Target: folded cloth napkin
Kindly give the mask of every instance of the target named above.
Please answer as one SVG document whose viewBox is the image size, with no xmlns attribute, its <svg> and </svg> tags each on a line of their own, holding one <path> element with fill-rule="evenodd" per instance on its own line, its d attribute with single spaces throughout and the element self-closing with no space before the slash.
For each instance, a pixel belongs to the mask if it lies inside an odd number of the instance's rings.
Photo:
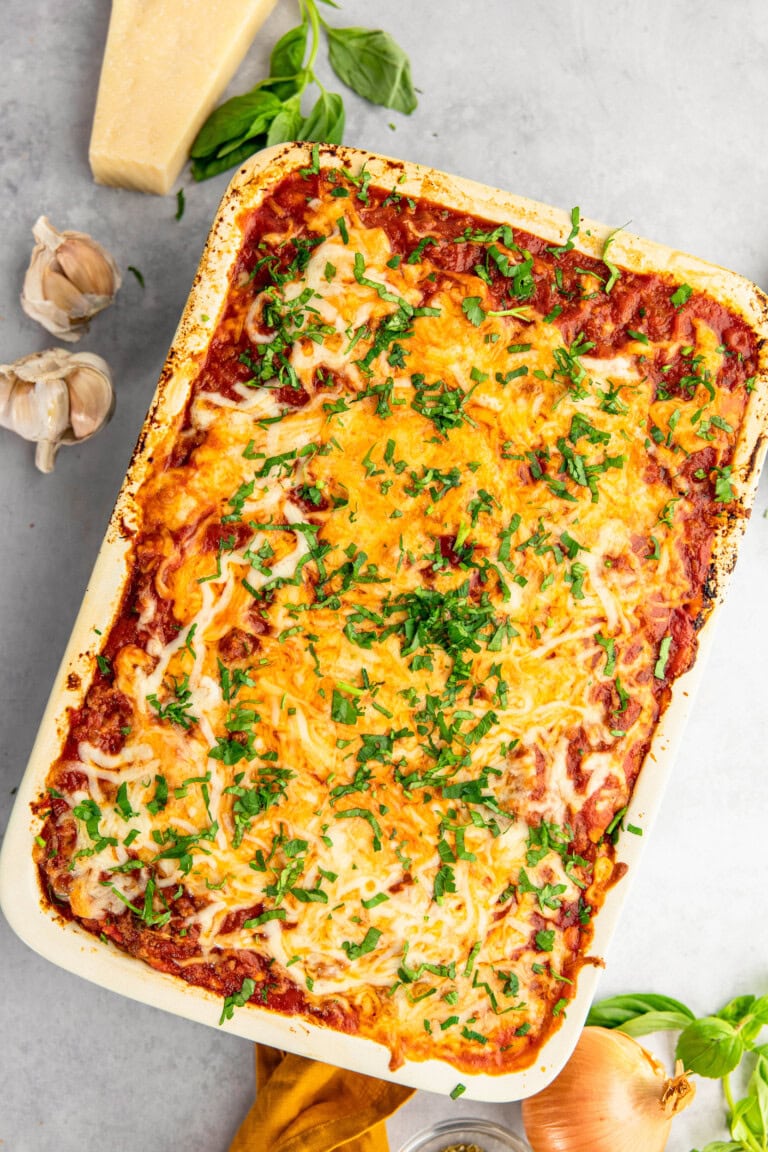
<svg viewBox="0 0 768 1152">
<path fill-rule="evenodd" d="M 385 1120 L 410 1098 L 415 1090 L 256 1044 L 257 1097 L 231 1144 L 230 1152 L 359 1152 L 389 1152 Z"/>
</svg>

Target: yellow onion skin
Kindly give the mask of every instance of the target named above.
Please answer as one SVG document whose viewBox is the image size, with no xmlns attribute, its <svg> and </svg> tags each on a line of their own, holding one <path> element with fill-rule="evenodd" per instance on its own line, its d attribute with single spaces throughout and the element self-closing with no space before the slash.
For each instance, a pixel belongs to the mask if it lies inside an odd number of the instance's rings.
<svg viewBox="0 0 768 1152">
<path fill-rule="evenodd" d="M 662 1152 L 667 1143 L 673 1117 L 691 1102 L 695 1090 L 683 1075 L 669 1079 L 663 1066 L 633 1039 L 620 1031 L 588 1026 L 583 1031 L 571 1058 L 557 1078 L 542 1092 L 523 1101 L 522 1112 L 526 1135 L 534 1152 Z"/>
</svg>

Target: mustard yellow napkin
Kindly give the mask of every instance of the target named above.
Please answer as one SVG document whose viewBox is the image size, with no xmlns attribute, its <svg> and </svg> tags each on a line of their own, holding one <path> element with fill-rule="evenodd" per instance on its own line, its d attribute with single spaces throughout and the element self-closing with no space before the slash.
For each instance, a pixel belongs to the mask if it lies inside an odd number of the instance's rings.
<svg viewBox="0 0 768 1152">
<path fill-rule="evenodd" d="M 256 1044 L 257 1097 L 231 1144 L 231 1152 L 389 1152 L 385 1120 L 410 1098 L 414 1090 Z"/>
</svg>

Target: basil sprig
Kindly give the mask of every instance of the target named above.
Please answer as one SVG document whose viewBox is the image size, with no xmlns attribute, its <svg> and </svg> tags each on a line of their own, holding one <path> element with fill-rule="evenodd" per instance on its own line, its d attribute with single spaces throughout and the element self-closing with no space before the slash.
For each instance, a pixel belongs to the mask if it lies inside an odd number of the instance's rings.
<svg viewBox="0 0 768 1152">
<path fill-rule="evenodd" d="M 356 27 L 334 28 L 319 15 L 318 1 L 336 7 L 332 0 L 299 0 L 301 23 L 278 40 L 271 53 L 269 76 L 247 93 L 232 98 L 214 110 L 200 130 L 190 150 L 193 177 L 200 182 L 235 166 L 261 148 L 292 140 L 342 143 L 345 125 L 345 109 L 341 94 L 327 91 L 315 75 L 314 67 L 323 31 L 326 35 L 330 65 L 343 84 L 367 100 L 409 115 L 417 106 L 408 56 L 387 32 Z M 302 111 L 302 95 L 310 84 L 319 88 L 319 95 L 306 114 Z"/>
<path fill-rule="evenodd" d="M 617 1028 L 629 1035 L 636 1037 L 663 1030 L 685 1029 L 695 1018 L 694 1013 L 682 1003 L 672 998 L 654 994 L 638 994 L 609 998 L 593 1005 L 587 1019 L 587 1025 L 608 1028 Z"/>
<path fill-rule="evenodd" d="M 700 1152 L 764 1152 L 768 1147 L 768 1044 L 758 1044 L 763 1028 L 768 1025 L 768 996 L 743 995 L 735 998 L 713 1015 L 697 1018 L 687 1006 L 671 998 L 654 994 L 637 994 L 609 998 L 593 1005 L 587 1020 L 588 1025 L 620 1029 L 629 1035 L 638 1036 L 663 1029 L 681 1029 L 675 1056 L 692 1072 L 709 1079 L 721 1079 L 729 1113 L 730 1141 L 717 1140 L 707 1144 Z M 730 1077 L 746 1057 L 753 1065 L 745 1096 L 737 1101 L 734 1097 Z"/>
<path fill-rule="evenodd" d="M 411 114 L 418 105 L 412 83 L 408 58 L 387 32 L 354 27 L 339 29 L 326 26 L 331 66 L 343 83 L 372 103 L 386 106 L 405 114 Z"/>
</svg>

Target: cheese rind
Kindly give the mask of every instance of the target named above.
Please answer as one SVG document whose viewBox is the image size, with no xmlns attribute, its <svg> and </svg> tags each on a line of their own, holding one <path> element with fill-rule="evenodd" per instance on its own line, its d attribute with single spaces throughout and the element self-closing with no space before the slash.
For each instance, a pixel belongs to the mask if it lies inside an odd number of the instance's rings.
<svg viewBox="0 0 768 1152">
<path fill-rule="evenodd" d="M 178 176 L 194 138 L 240 64 L 255 35 L 277 0 L 130 0 L 113 0 L 88 157 L 96 183 L 167 194 Z"/>
</svg>

